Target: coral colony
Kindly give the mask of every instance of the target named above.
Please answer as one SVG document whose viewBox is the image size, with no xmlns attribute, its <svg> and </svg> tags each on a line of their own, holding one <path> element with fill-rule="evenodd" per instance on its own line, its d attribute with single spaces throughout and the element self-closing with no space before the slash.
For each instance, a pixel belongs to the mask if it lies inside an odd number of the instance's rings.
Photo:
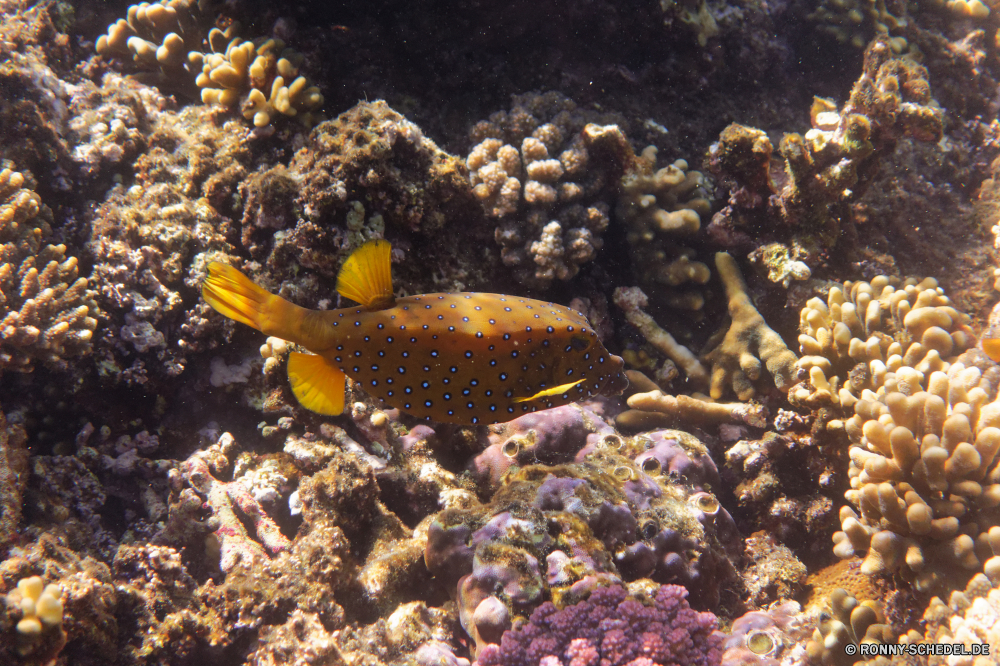
<svg viewBox="0 0 1000 666">
<path fill-rule="evenodd" d="M 33 666 L 848 666 L 984 666 L 1000 663 L 1000 27 L 996 0 L 755 2 L 732 0 L 465 3 L 460 13 L 426 0 L 357 3 L 170 0 L 152 3 L 0 0 L 0 663 Z"/>
</svg>

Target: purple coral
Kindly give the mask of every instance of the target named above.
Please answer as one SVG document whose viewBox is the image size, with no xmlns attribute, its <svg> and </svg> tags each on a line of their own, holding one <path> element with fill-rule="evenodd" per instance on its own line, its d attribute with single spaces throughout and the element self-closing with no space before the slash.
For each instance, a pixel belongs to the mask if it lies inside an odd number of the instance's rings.
<svg viewBox="0 0 1000 666">
<path fill-rule="evenodd" d="M 518 629 L 506 632 L 499 645 L 488 645 L 479 654 L 478 666 L 674 666 L 706 666 L 720 664 L 722 637 L 716 630 L 716 618 L 712 613 L 692 611 L 686 600 L 687 592 L 682 586 L 663 585 L 654 594 L 652 607 L 627 598 L 627 592 L 621 585 L 598 589 L 586 600 L 558 611 L 550 601 L 535 610 L 527 624 Z"/>
</svg>

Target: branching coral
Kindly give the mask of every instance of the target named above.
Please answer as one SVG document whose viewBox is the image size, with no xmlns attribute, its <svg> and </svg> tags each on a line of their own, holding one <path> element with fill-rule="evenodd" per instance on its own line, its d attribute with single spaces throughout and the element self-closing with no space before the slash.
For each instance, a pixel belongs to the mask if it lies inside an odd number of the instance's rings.
<svg viewBox="0 0 1000 666">
<path fill-rule="evenodd" d="M 30 188 L 22 174 L 8 168 L 0 171 L 0 374 L 5 370 L 30 372 L 36 359 L 56 368 L 66 368 L 66 358 L 89 353 L 98 311 L 86 278 L 79 278 L 77 257 L 66 256 L 66 246 L 46 244 L 51 235 L 51 212 Z"/>
<path fill-rule="evenodd" d="M 905 4 L 892 6 L 884 0 L 850 0 L 843 2 L 824 0 L 807 18 L 817 24 L 816 29 L 835 38 L 838 42 L 847 43 L 860 50 L 875 36 L 885 36 L 896 53 L 902 52 L 907 46 L 906 39 L 899 35 L 907 27 L 908 21 Z"/>
<path fill-rule="evenodd" d="M 965 644 L 967 650 L 988 647 L 988 654 L 972 655 L 972 659 L 959 661 L 954 657 L 932 656 L 928 663 L 932 666 L 959 663 L 975 666 L 988 666 L 996 661 L 996 656 L 1000 651 L 1000 586 L 996 577 L 992 579 L 982 574 L 976 574 L 964 589 L 952 591 L 946 604 L 939 596 L 932 598 L 923 616 L 926 627 L 924 636 L 913 629 L 900 639 L 900 643 L 954 643 Z"/>
<path fill-rule="evenodd" d="M 702 174 L 689 169 L 686 161 L 680 160 L 655 171 L 657 149 L 651 145 L 643 151 L 634 168 L 622 178 L 620 186 L 621 193 L 616 208 L 617 218 L 624 223 L 637 277 L 658 299 L 675 308 L 700 311 L 705 297 L 697 290 L 711 278 L 708 266 L 693 259 L 694 252 L 681 244 L 684 238 L 693 236 L 701 228 L 701 219 L 710 212 L 711 207 Z"/>
<path fill-rule="evenodd" d="M 616 182 L 634 160 L 633 151 L 619 125 L 599 124 L 601 116 L 578 109 L 572 101 L 552 91 L 546 94 L 515 97 L 515 107 L 476 125 L 470 134 L 477 144 L 466 159 L 474 194 L 483 204 L 488 215 L 499 220 L 495 235 L 505 264 L 514 268 L 519 277 L 545 287 L 555 279 L 570 280 L 582 265 L 594 259 L 603 242 L 601 235 L 609 223 L 609 204 Z"/>
<path fill-rule="evenodd" d="M 196 86 L 204 103 L 234 108 L 241 106 L 241 113 L 257 127 L 265 127 L 281 116 L 296 116 L 309 127 L 319 118 L 315 113 L 323 104 L 323 97 L 318 88 L 310 85 L 305 77 L 297 75 L 303 57 L 287 48 L 280 39 L 260 39 L 249 43 L 236 36 L 237 24 L 232 24 L 224 31 L 214 27 L 205 32 L 203 13 L 209 4 L 203 0 L 166 0 L 161 2 L 131 5 L 126 19 L 118 19 L 96 43 L 97 53 L 107 56 L 130 57 L 139 70 L 155 73 L 155 81 L 160 87 L 180 89 L 187 92 Z"/>
<path fill-rule="evenodd" d="M 790 392 L 793 403 L 837 406 L 855 412 L 847 421 L 832 421 L 831 426 L 845 429 L 851 441 L 851 489 L 845 494 L 853 506 L 841 508 L 842 532 L 835 534 L 835 552 L 842 557 L 864 555 L 863 571 L 870 573 L 902 571 L 922 591 L 955 582 L 983 569 L 1000 571 L 1000 515 L 1000 485 L 996 463 L 1000 442 L 1000 402 L 996 401 L 1000 370 L 975 349 L 959 355 L 974 343 L 967 316 L 957 311 L 933 280 L 900 282 L 883 277 L 830 290 L 827 303 L 813 298 L 803 310 L 801 343 L 810 379 Z"/>
<path fill-rule="evenodd" d="M 793 404 L 809 408 L 836 405 L 851 409 L 865 390 L 879 391 L 885 383 L 886 374 L 907 366 L 923 372 L 948 369 L 949 361 L 970 347 L 974 342 L 968 316 L 956 310 L 935 279 L 901 281 L 881 275 L 870 282 L 850 282 L 830 288 L 826 302 L 814 297 L 801 309 L 799 342 L 802 357 L 796 366 L 808 375 L 808 380 L 789 390 L 789 399 Z"/>
</svg>

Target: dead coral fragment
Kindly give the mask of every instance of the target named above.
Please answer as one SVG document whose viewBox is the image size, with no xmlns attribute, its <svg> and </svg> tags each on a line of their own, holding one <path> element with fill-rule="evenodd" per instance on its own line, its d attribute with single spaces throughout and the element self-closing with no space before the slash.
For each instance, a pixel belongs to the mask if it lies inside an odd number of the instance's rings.
<svg viewBox="0 0 1000 666">
<path fill-rule="evenodd" d="M 768 326 L 751 301 L 745 284 L 735 261 L 728 253 L 716 253 L 716 267 L 725 287 L 732 324 L 721 343 L 702 357 L 712 364 L 710 392 L 713 399 L 720 399 L 729 385 L 741 400 L 747 400 L 755 394 L 753 383 L 759 378 L 762 362 L 772 376 L 776 387 L 786 392 L 794 380 L 796 358 L 778 334 Z"/>
<path fill-rule="evenodd" d="M 5 370 L 31 372 L 34 358 L 58 368 L 64 367 L 66 358 L 90 352 L 92 334 L 97 325 L 96 311 L 87 279 L 78 277 L 77 258 L 66 256 L 66 246 L 43 244 L 51 232 L 51 212 L 27 186 L 23 174 L 5 168 L 0 174 L 0 374 Z"/>
</svg>

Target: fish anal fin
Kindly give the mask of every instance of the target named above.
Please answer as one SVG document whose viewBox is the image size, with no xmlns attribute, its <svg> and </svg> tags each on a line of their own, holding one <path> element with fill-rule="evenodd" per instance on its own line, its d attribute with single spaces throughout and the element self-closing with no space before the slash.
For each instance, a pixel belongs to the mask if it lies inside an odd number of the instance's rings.
<svg viewBox="0 0 1000 666">
<path fill-rule="evenodd" d="M 585 380 L 581 379 L 574 382 L 569 383 L 542 390 L 535 394 L 529 397 L 516 398 L 512 401 L 516 403 L 528 402 L 540 398 L 563 394 L 575 386 Z"/>
<path fill-rule="evenodd" d="M 384 309 L 392 306 L 395 302 L 393 291 L 391 273 L 391 244 L 384 240 L 375 240 L 367 242 L 353 252 L 343 264 L 337 276 L 336 290 L 342 296 L 358 303 L 370 310 Z"/>
<path fill-rule="evenodd" d="M 341 370 L 328 362 L 323 356 L 293 352 L 289 355 L 288 366 L 288 375 L 292 391 L 302 406 L 312 411 L 325 415 L 338 415 L 343 412 L 345 401 L 346 376 Z"/>
</svg>

